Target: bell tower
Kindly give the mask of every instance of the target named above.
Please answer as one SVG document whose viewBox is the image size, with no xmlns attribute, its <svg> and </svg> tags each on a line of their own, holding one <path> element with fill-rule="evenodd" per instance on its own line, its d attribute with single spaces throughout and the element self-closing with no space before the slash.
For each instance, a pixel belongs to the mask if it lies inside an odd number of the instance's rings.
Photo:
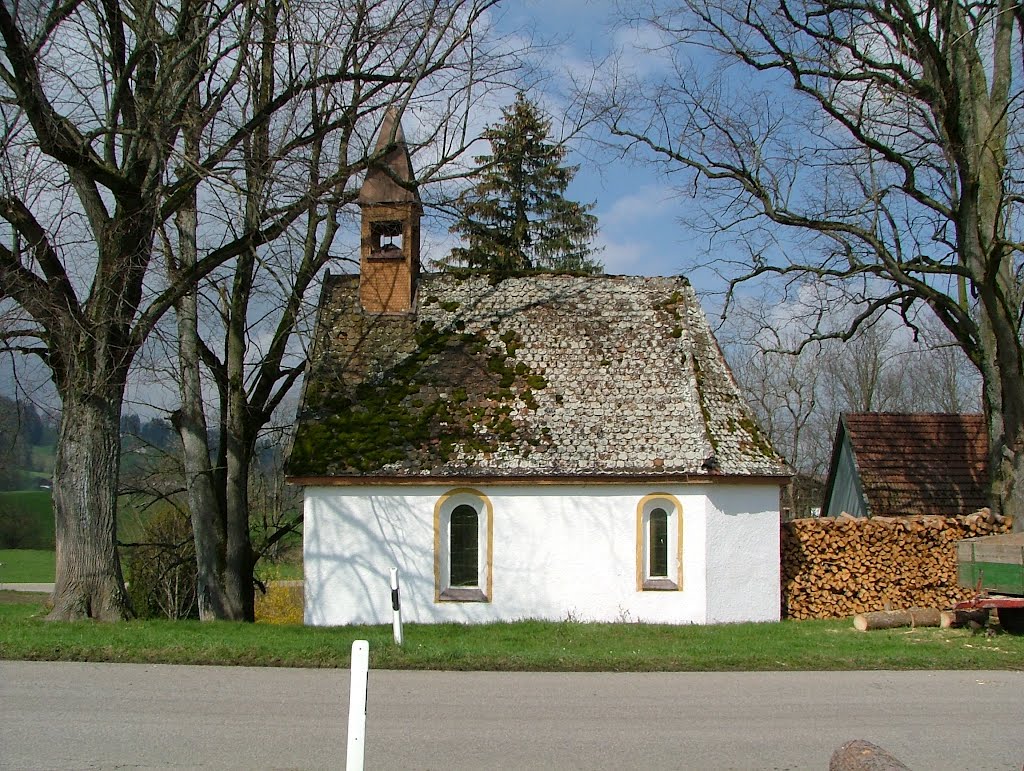
<svg viewBox="0 0 1024 771">
<path fill-rule="evenodd" d="M 413 309 L 420 257 L 420 221 L 422 205 L 416 188 L 411 161 L 397 110 L 391 106 L 385 116 L 374 151 L 376 159 L 369 167 L 358 197 L 362 214 L 360 264 L 360 300 L 363 311 L 370 313 L 409 313 Z"/>
</svg>

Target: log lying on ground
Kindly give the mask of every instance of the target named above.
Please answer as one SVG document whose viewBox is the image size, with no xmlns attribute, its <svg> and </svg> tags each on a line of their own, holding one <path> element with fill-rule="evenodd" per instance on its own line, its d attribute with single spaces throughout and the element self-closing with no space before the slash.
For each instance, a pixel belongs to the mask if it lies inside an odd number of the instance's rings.
<svg viewBox="0 0 1024 771">
<path fill-rule="evenodd" d="M 829 771 L 909 771 L 909 767 L 901 762 L 882 748 L 865 740 L 854 740 L 844 744 L 833 753 L 829 766 Z"/>
<path fill-rule="evenodd" d="M 961 610 L 956 610 L 942 611 L 940 615 L 940 626 L 943 628 L 955 628 L 965 626 L 973 623 L 983 627 L 988 622 L 990 611 L 987 609 Z"/>
<path fill-rule="evenodd" d="M 877 629 L 885 629 L 908 626 L 921 627 L 939 627 L 941 622 L 941 614 L 939 610 L 934 608 L 910 608 L 910 609 L 887 611 L 880 611 L 857 614 L 853 618 L 854 627 L 860 631 L 865 631 Z"/>
</svg>

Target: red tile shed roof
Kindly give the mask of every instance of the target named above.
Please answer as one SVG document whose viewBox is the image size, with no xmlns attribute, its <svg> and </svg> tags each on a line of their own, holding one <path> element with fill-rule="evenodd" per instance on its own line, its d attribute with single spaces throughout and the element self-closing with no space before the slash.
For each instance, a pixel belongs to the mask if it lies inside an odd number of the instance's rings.
<svg viewBox="0 0 1024 771">
<path fill-rule="evenodd" d="M 987 471 L 987 434 L 983 415 L 973 415 L 929 413 L 848 413 L 843 416 L 843 423 L 853 451 L 871 516 L 970 513 L 986 505 Z"/>
</svg>

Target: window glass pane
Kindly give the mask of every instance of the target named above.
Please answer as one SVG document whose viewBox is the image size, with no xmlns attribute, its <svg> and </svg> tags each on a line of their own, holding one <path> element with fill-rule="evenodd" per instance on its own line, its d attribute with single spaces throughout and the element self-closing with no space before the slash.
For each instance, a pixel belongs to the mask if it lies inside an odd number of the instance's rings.
<svg viewBox="0 0 1024 771">
<path fill-rule="evenodd" d="M 649 521 L 649 577 L 668 577 L 668 515 L 665 509 L 656 508 L 651 511 Z"/>
<path fill-rule="evenodd" d="M 455 508 L 450 517 L 450 587 L 474 587 L 478 585 L 478 514 L 473 507 L 463 504 Z"/>
</svg>

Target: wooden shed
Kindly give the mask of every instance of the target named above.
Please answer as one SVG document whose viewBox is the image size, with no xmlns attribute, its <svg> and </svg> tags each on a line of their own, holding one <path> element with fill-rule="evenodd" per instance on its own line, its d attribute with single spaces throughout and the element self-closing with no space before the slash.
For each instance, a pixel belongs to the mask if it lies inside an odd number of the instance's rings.
<svg viewBox="0 0 1024 771">
<path fill-rule="evenodd" d="M 987 505 L 987 434 L 983 416 L 977 414 L 915 413 L 844 413 L 840 418 L 835 440 L 822 510 L 823 516 L 836 516 L 845 513 L 855 516 L 893 516 L 935 514 L 943 515 L 968 514 Z"/>
</svg>

